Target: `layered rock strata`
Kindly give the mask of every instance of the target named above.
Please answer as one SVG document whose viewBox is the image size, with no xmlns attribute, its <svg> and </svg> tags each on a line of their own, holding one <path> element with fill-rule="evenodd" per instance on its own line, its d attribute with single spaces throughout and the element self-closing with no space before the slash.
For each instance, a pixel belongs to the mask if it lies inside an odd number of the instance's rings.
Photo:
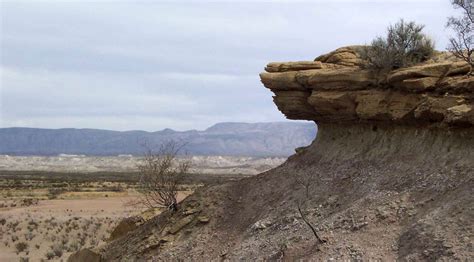
<svg viewBox="0 0 474 262">
<path fill-rule="evenodd" d="M 360 47 L 345 47 L 319 57 L 312 61 L 277 63 L 270 63 L 260 75 L 262 83 L 274 93 L 274 102 L 282 113 L 289 119 L 296 119 L 313 120 L 319 123 L 331 122 L 348 123 L 371 122 L 387 122 L 406 125 L 415 125 L 436 124 L 442 126 L 472 126 L 474 122 L 474 77 L 466 77 L 469 70 L 467 63 L 456 61 L 444 53 L 440 53 L 434 58 L 422 64 L 387 72 L 378 72 L 374 70 L 365 69 L 364 61 L 360 59 L 359 51 Z"/>
<path fill-rule="evenodd" d="M 365 69 L 365 63 L 358 54 L 359 47 L 346 47 L 319 57 L 314 61 L 282 63 L 270 63 L 260 77 L 265 86 L 275 92 L 275 104 L 290 119 L 314 120 L 318 125 L 318 133 L 314 142 L 306 148 L 301 148 L 282 165 L 266 172 L 231 183 L 200 188 L 180 204 L 178 212 L 165 212 L 106 245 L 93 251 L 104 261 L 374 261 L 469 261 L 473 258 L 474 173 L 473 79 L 465 76 L 469 68 L 443 52 L 424 64 L 388 72 L 376 72 Z M 303 211 L 325 243 L 316 242 L 314 236 L 297 209 L 303 201 Z"/>
</svg>

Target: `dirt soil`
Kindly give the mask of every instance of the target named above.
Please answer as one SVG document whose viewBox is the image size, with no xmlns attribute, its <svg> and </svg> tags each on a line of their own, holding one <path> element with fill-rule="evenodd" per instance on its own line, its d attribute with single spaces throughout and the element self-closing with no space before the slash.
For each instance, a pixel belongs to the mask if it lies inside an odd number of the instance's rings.
<svg viewBox="0 0 474 262">
<path fill-rule="evenodd" d="M 9 205 L 15 201 L 4 200 L 0 212 L 0 262 L 17 261 L 21 258 L 27 258 L 31 261 L 51 260 L 56 261 L 65 260 L 72 253 L 82 248 L 93 247 L 106 243 L 112 231 L 122 218 L 144 213 L 144 208 L 130 204 L 136 202 L 136 195 L 130 195 L 123 193 L 105 192 L 110 197 L 104 197 L 104 193 L 92 194 L 96 192 L 67 192 L 60 195 L 60 199 L 46 200 L 39 200 L 37 204 L 27 206 L 17 205 L 12 207 Z M 27 247 L 22 251 L 18 252 L 19 243 L 25 243 Z M 180 200 L 187 196 L 190 192 L 183 192 L 178 195 Z"/>
<path fill-rule="evenodd" d="M 165 212 L 127 235 L 94 250 L 106 261 L 250 261 L 259 260 L 282 261 L 306 260 L 315 261 L 387 261 L 400 260 L 404 261 L 471 260 L 474 256 L 473 228 L 474 206 L 474 130 L 467 128 L 449 129 L 364 125 L 326 125 L 320 125 L 317 140 L 309 148 L 302 149 L 281 166 L 256 176 L 225 184 L 202 188 L 183 201 L 179 211 L 175 213 Z M 299 202 L 302 212 L 325 243 L 319 243 L 297 209 Z"/>
</svg>

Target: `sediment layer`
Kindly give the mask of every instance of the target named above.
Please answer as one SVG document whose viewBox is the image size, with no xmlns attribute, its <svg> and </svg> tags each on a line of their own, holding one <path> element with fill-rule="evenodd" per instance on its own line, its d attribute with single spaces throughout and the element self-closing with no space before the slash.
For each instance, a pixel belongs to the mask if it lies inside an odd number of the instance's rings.
<svg viewBox="0 0 474 262">
<path fill-rule="evenodd" d="M 167 261 L 233 261 L 252 260 L 289 261 L 299 260 L 318 261 L 334 260 L 339 261 L 433 261 L 468 260 L 474 257 L 473 245 L 474 187 L 474 139 L 473 96 L 474 78 L 464 76 L 470 68 L 442 52 L 424 64 L 384 73 L 367 70 L 358 53 L 359 47 L 346 47 L 306 62 L 270 63 L 260 76 L 264 85 L 275 93 L 274 102 L 289 119 L 313 120 L 318 124 L 318 134 L 314 142 L 306 148 L 301 148 L 281 166 L 253 177 L 222 185 L 201 188 L 181 203 L 178 213 L 165 212 L 129 233 L 94 251 L 97 256 L 106 261 L 138 260 Z M 326 242 L 319 245 L 296 209 L 303 199 L 307 218 Z M 301 181 L 311 181 L 305 189 Z"/>
<path fill-rule="evenodd" d="M 474 77 L 466 77 L 470 67 L 465 63 L 456 60 L 445 53 L 439 53 L 432 59 L 422 64 L 387 72 L 366 69 L 365 65 L 359 54 L 360 47 L 345 47 L 319 57 L 314 61 L 275 63 L 268 64 L 265 72 L 260 74 L 262 83 L 275 94 L 274 101 L 280 111 L 289 119 L 296 119 L 313 120 L 319 123 L 331 123 L 388 122 L 403 125 L 473 126 L 474 122 Z"/>
<path fill-rule="evenodd" d="M 421 130 L 417 127 L 405 126 L 362 124 L 321 124 L 315 142 L 295 154 L 283 165 L 267 172 L 229 184 L 203 188 L 184 200 L 177 213 L 166 212 L 132 232 L 97 251 L 106 261 L 141 260 L 175 261 L 214 261 L 224 259 L 229 261 L 252 260 L 307 260 L 326 261 L 331 259 L 342 260 L 397 260 L 432 261 L 437 259 L 446 260 L 467 260 L 474 255 L 471 247 L 473 205 L 474 165 L 473 161 L 474 133 L 472 129 L 453 129 L 448 131 L 438 128 Z M 313 223 L 321 237 L 327 241 L 324 245 L 316 245 L 314 237 L 295 209 L 305 192 L 298 180 L 310 176 L 313 181 L 308 192 L 307 218 Z"/>
</svg>

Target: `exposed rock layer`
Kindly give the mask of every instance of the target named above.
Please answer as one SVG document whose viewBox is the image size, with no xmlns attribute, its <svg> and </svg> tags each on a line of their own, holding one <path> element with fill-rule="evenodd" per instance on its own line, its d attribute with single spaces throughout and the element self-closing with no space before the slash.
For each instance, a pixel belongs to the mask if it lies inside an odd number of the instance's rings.
<svg viewBox="0 0 474 262">
<path fill-rule="evenodd" d="M 472 114 L 472 80 L 461 75 L 465 70 L 463 65 L 451 67 L 441 63 L 428 64 L 391 72 L 382 81 L 369 71 L 359 68 L 364 63 L 357 55 L 357 48 L 350 47 L 318 57 L 316 62 L 272 63 L 267 66 L 268 73 L 261 74 L 263 83 L 275 93 L 275 103 L 286 116 L 293 119 L 317 120 L 319 128 L 318 136 L 310 146 L 301 149 L 284 164 L 267 172 L 229 184 L 202 188 L 185 200 L 176 214 L 166 212 L 126 235 L 97 250 L 106 261 L 136 260 L 185 261 L 251 260 L 290 261 L 298 260 L 321 261 L 335 260 L 340 261 L 433 261 L 468 260 L 473 257 L 474 175 L 474 133 Z M 318 246 L 313 235 L 296 210 L 298 205 L 306 197 L 304 212 L 326 243 Z M 312 181 L 305 190 L 301 181 Z"/>
<path fill-rule="evenodd" d="M 342 260 L 422 261 L 445 260 L 467 260 L 473 256 L 472 223 L 470 219 L 474 214 L 473 197 L 474 175 L 474 132 L 471 128 L 441 129 L 421 129 L 417 127 L 405 126 L 361 124 L 353 125 L 323 124 L 314 143 L 293 156 L 283 165 L 265 173 L 230 184 L 201 189 L 185 200 L 177 213 L 164 213 L 122 238 L 116 240 L 100 251 L 105 261 L 142 260 L 155 260 L 164 261 L 267 260 L 284 259 L 291 261 L 302 259 L 313 261 Z M 311 232 L 296 211 L 296 204 L 304 195 L 304 190 L 295 178 L 305 178 L 309 173 L 314 181 L 309 190 L 309 204 L 305 207 L 308 218 L 327 242 L 323 245 L 316 246 Z M 201 222 L 200 216 L 206 216 L 205 223 Z"/>
<path fill-rule="evenodd" d="M 332 122 L 336 121 L 349 123 L 368 122 L 391 122 L 404 125 L 414 125 L 469 126 L 474 125 L 474 77 L 468 78 L 469 67 L 465 62 L 454 61 L 445 54 L 441 53 L 431 60 L 419 65 L 387 72 L 379 72 L 364 68 L 364 62 L 359 58 L 358 51 L 359 47 L 345 47 L 317 58 L 315 62 L 306 62 L 270 63 L 266 68 L 266 72 L 259 74 L 264 85 L 275 93 L 274 100 L 280 111 L 290 119 L 314 120 L 319 123 Z"/>
</svg>

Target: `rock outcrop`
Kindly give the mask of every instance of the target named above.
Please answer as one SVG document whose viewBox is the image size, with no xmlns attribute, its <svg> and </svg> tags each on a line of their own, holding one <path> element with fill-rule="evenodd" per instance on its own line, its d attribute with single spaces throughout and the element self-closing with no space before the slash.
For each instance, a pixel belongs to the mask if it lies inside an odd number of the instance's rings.
<svg viewBox="0 0 474 262">
<path fill-rule="evenodd" d="M 473 80 L 464 76 L 469 68 L 444 53 L 423 64 L 382 74 L 364 68 L 364 62 L 358 54 L 360 47 L 345 47 L 308 62 L 270 63 L 261 77 L 265 86 L 275 92 L 275 104 L 290 119 L 314 120 L 318 125 L 318 135 L 311 145 L 301 148 L 282 165 L 267 172 L 231 183 L 200 188 L 180 204 L 180 211 L 173 213 L 165 212 L 101 249 L 101 257 L 106 261 L 142 260 L 161 261 L 252 261 L 256 260 L 285 261 L 303 260 L 308 261 L 467 261 L 473 258 L 474 170 Z M 325 243 L 320 245 L 298 211 L 302 211 Z"/>
<path fill-rule="evenodd" d="M 113 230 L 111 233 L 108 241 L 112 241 L 121 237 L 125 235 L 129 232 L 135 229 L 139 226 L 145 222 L 145 221 L 142 217 L 138 216 L 131 216 L 133 217 L 128 217 L 121 220 Z"/>
<path fill-rule="evenodd" d="M 314 61 L 279 63 L 271 63 L 266 66 L 266 72 L 260 74 L 263 84 L 275 93 L 274 100 L 280 111 L 290 119 L 314 120 L 318 123 L 332 123 L 336 120 L 340 123 L 372 123 L 383 122 L 404 125 L 474 126 L 474 77 L 466 77 L 470 67 L 467 63 L 456 61 L 450 61 L 446 54 L 441 53 L 431 60 L 421 64 L 388 72 L 379 72 L 365 68 L 364 62 L 359 57 L 358 51 L 360 47 L 345 47 L 319 57 Z"/>
<path fill-rule="evenodd" d="M 71 254 L 67 260 L 69 262 L 100 262 L 105 260 L 102 260 L 101 255 L 95 252 L 90 249 L 86 248 L 73 253 L 74 254 Z"/>
</svg>

